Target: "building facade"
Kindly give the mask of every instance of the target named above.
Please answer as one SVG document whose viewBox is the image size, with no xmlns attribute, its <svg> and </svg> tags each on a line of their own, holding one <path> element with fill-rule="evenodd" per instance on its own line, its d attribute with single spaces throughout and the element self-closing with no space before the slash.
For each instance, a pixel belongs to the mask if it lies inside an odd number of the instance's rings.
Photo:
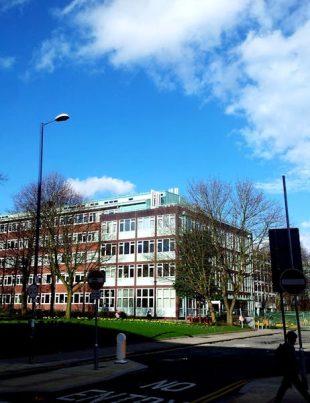
<svg viewBox="0 0 310 403">
<path fill-rule="evenodd" d="M 46 245 L 50 240 L 42 229 L 40 239 L 39 264 L 35 283 L 39 285 L 39 290 L 36 300 L 36 308 L 48 312 L 52 302 L 55 312 L 65 310 L 69 297 L 72 304 L 71 311 L 81 313 L 92 312 L 94 303 L 87 279 L 88 270 L 98 269 L 105 271 L 105 282 L 100 292 L 99 311 L 112 314 L 119 310 L 130 316 L 145 318 L 149 312 L 153 317 L 168 318 L 184 318 L 191 314 L 195 314 L 195 301 L 177 297 L 174 287 L 176 272 L 176 236 L 188 217 L 180 196 L 176 188 L 161 192 L 156 191 L 86 203 L 78 206 L 67 206 L 62 209 L 55 220 L 55 225 L 58 229 L 56 236 L 58 245 L 53 257 Z M 27 215 L 16 215 L 0 216 L 0 304 L 3 309 L 20 310 L 24 302 L 30 309 L 33 301 L 27 294 L 27 290 L 34 281 L 33 274 L 33 223 Z M 241 303 L 249 310 L 254 307 L 254 283 L 251 277 L 247 275 L 240 299 Z M 74 249 L 66 248 L 66 240 L 69 236 Z M 213 301 L 219 312 L 222 308 L 221 301 Z M 70 224 L 70 234 L 64 231 Z M 52 264 L 58 275 L 53 275 Z"/>
</svg>

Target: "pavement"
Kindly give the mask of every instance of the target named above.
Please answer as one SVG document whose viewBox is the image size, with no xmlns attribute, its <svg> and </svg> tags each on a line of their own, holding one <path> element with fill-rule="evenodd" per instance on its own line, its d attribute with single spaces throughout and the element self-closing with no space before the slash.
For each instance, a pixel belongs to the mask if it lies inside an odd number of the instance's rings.
<svg viewBox="0 0 310 403">
<path fill-rule="evenodd" d="M 98 359 L 94 359 L 94 350 L 86 350 L 33 357 L 32 363 L 29 363 L 29 357 L 22 357 L 0 360 L 0 403 L 11 402 L 5 396 L 16 394 L 34 393 L 38 394 L 53 393 L 66 390 L 78 386 L 88 385 L 91 379 L 91 383 L 112 379 L 133 371 L 140 371 L 146 368 L 143 364 L 134 361 L 134 355 L 191 345 L 207 345 L 227 341 L 245 339 L 265 335 L 270 335 L 282 332 L 282 330 L 272 329 L 259 329 L 254 330 L 232 333 L 186 337 L 128 345 L 123 344 L 116 347 L 98 348 Z M 272 402 L 281 381 L 281 377 L 250 380 L 245 383 L 236 383 L 236 390 L 232 387 L 226 390 L 231 393 L 218 399 L 209 395 L 205 400 L 203 398 L 196 401 L 202 403 L 209 401 L 231 403 L 266 403 Z M 284 397 L 283 403 L 294 403 L 305 402 L 295 389 L 291 388 Z M 307 382 L 310 386 L 310 374 Z"/>
</svg>

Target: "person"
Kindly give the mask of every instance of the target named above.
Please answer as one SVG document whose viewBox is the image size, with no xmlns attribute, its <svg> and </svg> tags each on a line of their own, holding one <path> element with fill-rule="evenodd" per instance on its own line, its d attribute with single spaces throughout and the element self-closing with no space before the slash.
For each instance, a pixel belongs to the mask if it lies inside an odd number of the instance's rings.
<svg viewBox="0 0 310 403">
<path fill-rule="evenodd" d="M 292 387 L 293 384 L 299 392 L 304 398 L 305 400 L 310 402 L 310 396 L 305 385 L 301 381 L 298 374 L 298 368 L 295 350 L 294 346 L 296 342 L 297 336 L 294 331 L 289 331 L 286 335 L 286 342 L 278 347 L 277 352 L 279 364 L 283 372 L 283 378 L 279 388 L 276 395 L 274 402 L 277 403 L 281 402 L 288 388 Z"/>
<path fill-rule="evenodd" d="M 152 317 L 151 312 L 149 309 L 147 312 L 147 319 L 151 319 Z"/>
<path fill-rule="evenodd" d="M 120 319 L 120 314 L 117 310 L 115 313 L 115 317 L 116 319 Z"/>
</svg>

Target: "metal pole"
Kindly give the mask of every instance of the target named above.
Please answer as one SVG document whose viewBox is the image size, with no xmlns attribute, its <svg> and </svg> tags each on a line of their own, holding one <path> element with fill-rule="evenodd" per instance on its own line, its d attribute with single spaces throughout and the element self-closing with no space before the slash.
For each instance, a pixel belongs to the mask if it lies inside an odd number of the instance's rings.
<svg viewBox="0 0 310 403">
<path fill-rule="evenodd" d="M 299 316 L 297 297 L 295 294 L 294 299 L 295 311 L 296 315 L 296 319 L 298 334 L 299 346 L 299 350 L 301 365 L 301 372 L 302 382 L 308 390 L 308 386 L 305 367 L 304 350 L 303 351 L 301 332 Z M 285 204 L 286 218 L 288 234 L 289 245 L 290 257 L 291 268 L 295 270 L 294 264 L 292 247 L 290 227 L 288 209 L 287 196 L 286 187 L 285 176 L 282 176 L 284 193 Z"/>
<path fill-rule="evenodd" d="M 96 297 L 95 302 L 95 336 L 94 353 L 94 369 L 97 370 L 98 370 L 98 328 L 97 324 L 98 314 L 98 300 Z"/>
<path fill-rule="evenodd" d="M 38 262 L 39 248 L 40 226 L 41 203 L 42 185 L 42 178 L 43 156 L 43 150 L 44 128 L 44 123 L 41 123 L 40 128 L 39 153 L 39 168 L 37 190 L 37 199 L 36 212 L 35 235 L 35 239 L 34 262 L 33 281 L 33 285 L 36 286 L 37 275 L 38 271 Z M 33 364 L 33 356 L 35 332 L 35 322 L 36 300 L 36 296 L 32 298 L 32 312 L 30 326 L 30 351 L 29 362 Z"/>
</svg>

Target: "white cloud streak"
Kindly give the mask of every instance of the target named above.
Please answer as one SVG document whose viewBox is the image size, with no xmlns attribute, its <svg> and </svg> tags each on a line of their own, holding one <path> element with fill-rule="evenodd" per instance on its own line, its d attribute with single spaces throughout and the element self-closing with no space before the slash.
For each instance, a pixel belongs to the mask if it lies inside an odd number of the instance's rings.
<svg viewBox="0 0 310 403">
<path fill-rule="evenodd" d="M 310 103 L 310 1 L 286 0 L 215 0 L 121 0 L 73 0 L 57 14 L 67 29 L 53 34 L 52 38 L 44 42 L 36 57 L 36 68 L 51 72 L 65 60 L 108 62 L 116 68 L 141 67 L 160 86 L 170 90 L 180 85 L 185 94 L 201 96 L 205 98 L 216 97 L 225 105 L 227 114 L 239 114 L 245 118 L 247 123 L 240 133 L 246 145 L 256 157 L 266 159 L 280 159 L 294 180 L 294 187 L 310 190 L 310 128 L 310 115 L 307 108 Z M 265 184 L 266 189 L 277 189 L 271 184 Z M 73 26 L 75 30 L 70 37 L 69 31 Z"/>
<path fill-rule="evenodd" d="M 78 179 L 69 178 L 68 182 L 76 192 L 87 198 L 96 196 L 96 197 L 108 194 L 128 194 L 133 193 L 135 189 L 135 185 L 130 182 L 115 178 L 103 176 L 104 177 L 90 177 L 84 180 Z"/>
<path fill-rule="evenodd" d="M 6 70 L 11 68 L 14 64 L 15 62 L 15 58 L 13 57 L 0 57 L 0 69 Z"/>
<path fill-rule="evenodd" d="M 26 4 L 27 2 L 28 4 L 30 0 L 0 0 L 0 12 L 4 12 L 16 7 L 20 7 Z"/>
</svg>

